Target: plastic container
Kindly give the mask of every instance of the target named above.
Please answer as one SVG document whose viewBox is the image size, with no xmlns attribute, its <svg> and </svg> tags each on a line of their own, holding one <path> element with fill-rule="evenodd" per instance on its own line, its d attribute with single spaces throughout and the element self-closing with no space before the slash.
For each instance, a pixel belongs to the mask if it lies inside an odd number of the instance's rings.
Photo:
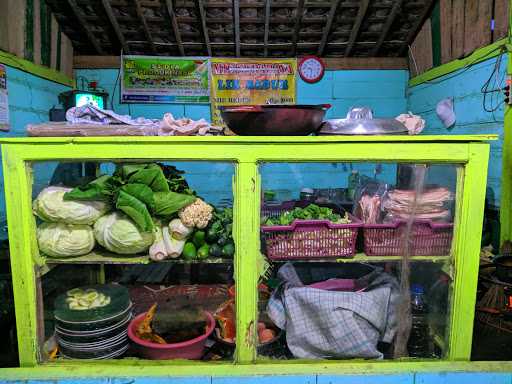
<svg viewBox="0 0 512 384">
<path fill-rule="evenodd" d="M 215 328 L 215 321 L 211 313 L 204 311 L 207 318 L 208 325 L 205 334 L 190 340 L 184 342 L 167 344 L 160 344 L 154 343 L 140 339 L 135 333 L 136 328 L 143 319 L 146 313 L 145 312 L 137 316 L 130 324 L 128 328 L 128 336 L 136 346 L 141 356 L 146 359 L 155 360 L 185 359 L 194 360 L 200 360 L 204 353 L 206 339 L 211 335 Z"/>
<path fill-rule="evenodd" d="M 409 250 L 411 256 L 444 256 L 450 253 L 453 234 L 453 223 L 436 223 L 429 220 L 416 220 L 412 225 L 409 238 L 410 244 Z M 400 256 L 405 254 L 406 246 L 407 221 L 403 220 L 397 220 L 393 222 L 384 224 L 363 224 L 364 244 L 364 251 L 367 256 Z"/>
<path fill-rule="evenodd" d="M 262 205 L 261 212 L 261 216 L 264 218 L 271 218 L 278 217 L 282 212 L 287 211 L 293 210 L 295 206 L 296 202 L 294 201 L 287 201 L 277 204 L 272 204 L 266 203 Z"/>
<path fill-rule="evenodd" d="M 275 358 L 281 358 L 281 356 L 285 355 L 285 331 L 275 328 L 276 336 L 268 342 L 259 344 L 257 346 L 257 354 L 260 356 L 265 356 Z M 232 358 L 234 354 L 236 346 L 236 343 L 230 342 L 224 340 L 219 336 L 219 332 L 218 327 L 213 334 L 213 337 L 217 344 L 214 349 L 223 356 L 227 358 Z"/>
<path fill-rule="evenodd" d="M 411 290 L 411 303 L 412 323 L 411 330 L 408 342 L 408 352 L 410 357 L 430 357 L 428 322 L 427 318 L 428 314 L 428 308 L 423 287 L 420 285 L 412 285 Z"/>
<path fill-rule="evenodd" d="M 305 201 L 311 203 L 313 203 L 315 199 L 314 192 L 314 190 L 310 188 L 303 188 L 300 192 L 300 199 L 301 201 Z"/>
<path fill-rule="evenodd" d="M 265 252 L 269 259 L 274 260 L 310 259 L 319 258 L 349 258 L 354 256 L 355 252 L 358 229 L 362 226 L 362 222 L 350 214 L 351 223 L 347 224 L 335 224 L 327 220 L 295 220 L 291 225 L 285 226 L 262 226 L 261 229 L 264 240 Z"/>
</svg>

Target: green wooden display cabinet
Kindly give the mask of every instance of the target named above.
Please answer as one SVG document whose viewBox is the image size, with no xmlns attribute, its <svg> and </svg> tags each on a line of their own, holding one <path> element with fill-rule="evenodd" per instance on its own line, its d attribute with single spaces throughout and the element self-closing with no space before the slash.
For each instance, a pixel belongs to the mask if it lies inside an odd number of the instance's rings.
<svg viewBox="0 0 512 384">
<path fill-rule="evenodd" d="M 496 136 L 395 136 L 357 137 L 165 137 L 14 138 L 1 140 L 2 148 L 8 223 L 20 360 L 22 367 L 40 367 L 59 376 L 70 374 L 83 376 L 116 374 L 127 375 L 203 375 L 284 374 L 409 371 L 454 366 L 470 359 L 487 169 L 489 146 L 485 141 L 494 140 Z M 147 160 L 230 161 L 235 165 L 234 193 L 234 239 L 236 244 L 235 271 L 237 286 L 237 339 L 244 341 L 238 343 L 234 362 L 148 361 L 132 359 L 93 362 L 75 361 L 42 362 L 39 358 L 38 289 L 38 277 L 48 267 L 40 259 L 35 236 L 35 220 L 32 214 L 32 161 L 74 161 L 101 160 L 110 161 Z M 372 361 L 353 360 L 305 361 L 301 360 L 281 361 L 262 360 L 257 358 L 253 325 L 257 323 L 257 282 L 259 278 L 258 263 L 260 248 L 260 179 L 258 169 L 261 162 L 359 162 L 363 161 L 451 164 L 458 164 L 455 229 L 451 255 L 451 271 L 453 279 L 450 302 L 446 360 L 442 361 L 394 360 Z M 360 254 L 346 262 L 376 260 Z"/>
</svg>

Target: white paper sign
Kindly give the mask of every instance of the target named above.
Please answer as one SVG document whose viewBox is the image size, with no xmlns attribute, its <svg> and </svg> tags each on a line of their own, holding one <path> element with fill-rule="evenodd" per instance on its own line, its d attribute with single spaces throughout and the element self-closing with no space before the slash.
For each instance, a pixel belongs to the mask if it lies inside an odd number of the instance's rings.
<svg viewBox="0 0 512 384">
<path fill-rule="evenodd" d="M 8 99 L 7 82 L 7 78 L 6 69 L 4 65 L 0 64 L 0 130 L 4 131 L 8 131 L 10 129 L 9 120 L 9 108 Z"/>
</svg>

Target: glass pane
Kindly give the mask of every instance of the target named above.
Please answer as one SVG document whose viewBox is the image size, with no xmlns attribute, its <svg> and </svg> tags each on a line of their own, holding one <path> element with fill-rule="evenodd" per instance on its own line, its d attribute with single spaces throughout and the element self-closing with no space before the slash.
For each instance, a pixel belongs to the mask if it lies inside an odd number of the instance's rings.
<svg viewBox="0 0 512 384">
<path fill-rule="evenodd" d="M 43 276 L 38 279 L 38 328 L 42 360 L 134 358 L 152 359 L 231 360 L 235 349 L 234 296 L 230 288 L 234 286 L 233 191 L 234 164 L 225 162 L 130 162 L 119 163 L 101 162 L 77 163 L 33 162 L 33 206 L 36 219 L 38 247 L 47 267 Z"/>
<path fill-rule="evenodd" d="M 452 164 L 288 163 L 265 163 L 260 166 L 262 190 L 261 223 L 261 247 L 267 266 L 260 280 L 260 312 L 258 328 L 258 355 L 281 359 L 303 358 L 308 359 L 391 358 L 444 358 L 447 352 L 447 328 L 449 321 L 451 252 L 456 201 L 457 170 L 460 166 Z"/>
</svg>

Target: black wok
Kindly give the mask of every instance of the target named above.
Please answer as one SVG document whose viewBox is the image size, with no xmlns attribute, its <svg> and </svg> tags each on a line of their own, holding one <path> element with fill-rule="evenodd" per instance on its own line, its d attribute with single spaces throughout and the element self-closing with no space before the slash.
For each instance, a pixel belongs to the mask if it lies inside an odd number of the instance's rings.
<svg viewBox="0 0 512 384">
<path fill-rule="evenodd" d="M 245 106 L 226 106 L 220 107 L 221 115 L 224 121 L 231 130 L 238 135 L 251 136 L 297 136 L 308 135 L 317 131 L 320 127 L 322 123 L 326 112 L 331 106 L 327 104 L 321 105 L 267 105 Z"/>
</svg>

